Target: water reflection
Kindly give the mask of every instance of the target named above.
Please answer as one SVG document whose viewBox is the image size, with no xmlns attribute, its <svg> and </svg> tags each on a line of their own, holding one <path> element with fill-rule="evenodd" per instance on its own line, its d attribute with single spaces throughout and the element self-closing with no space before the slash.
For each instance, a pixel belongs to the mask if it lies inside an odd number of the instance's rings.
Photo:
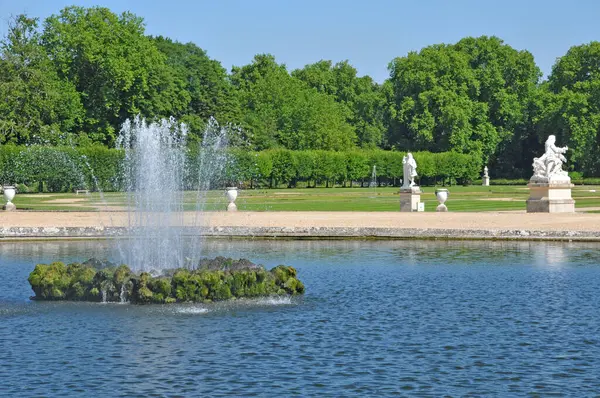
<svg viewBox="0 0 600 398">
<path fill-rule="evenodd" d="M 429 264 L 467 264 L 474 263 L 481 265 L 502 263 L 529 264 L 541 267 L 551 266 L 558 267 L 571 263 L 595 261 L 600 262 L 600 252 L 598 243 L 519 241 L 444 241 L 410 240 L 387 241 L 370 240 L 246 240 L 209 239 L 205 244 L 211 256 L 222 255 L 230 256 L 251 255 L 268 258 L 275 256 L 283 263 L 292 263 L 300 256 L 308 258 L 321 258 L 334 257 L 341 260 L 358 256 L 364 256 L 370 259 L 386 258 L 386 260 L 407 265 L 422 265 L 425 261 Z M 110 240 L 94 240 L 62 241 L 8 241 L 0 242 L 0 259 L 16 258 L 47 262 L 62 260 L 75 261 L 95 257 L 114 259 L 118 257 L 115 242 Z M 190 238 L 189 245 L 194 244 Z"/>
</svg>

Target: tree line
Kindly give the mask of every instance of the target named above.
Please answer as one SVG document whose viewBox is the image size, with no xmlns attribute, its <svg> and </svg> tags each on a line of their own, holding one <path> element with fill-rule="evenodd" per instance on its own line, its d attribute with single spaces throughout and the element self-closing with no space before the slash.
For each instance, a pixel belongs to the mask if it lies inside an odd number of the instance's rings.
<svg viewBox="0 0 600 398">
<path fill-rule="evenodd" d="M 487 164 L 495 177 L 530 177 L 532 158 L 541 154 L 546 136 L 554 133 L 561 144 L 570 146 L 568 167 L 587 176 L 600 176 L 600 42 L 573 46 L 557 60 L 546 81 L 530 52 L 516 50 L 496 37 L 467 37 L 454 44 L 436 44 L 391 60 L 388 79 L 380 85 L 368 76 L 360 76 L 350 63 L 323 60 L 292 71 L 268 54 L 257 54 L 251 63 L 227 70 L 194 43 L 180 43 L 165 37 L 152 37 L 145 34 L 143 19 L 129 12 L 118 15 L 105 8 L 71 6 L 42 21 L 23 14 L 15 17 L 0 45 L 0 144 L 31 145 L 68 145 L 84 147 L 97 144 L 113 149 L 122 122 L 139 114 L 149 119 L 173 116 L 189 126 L 191 142 L 201 140 L 203 130 L 210 116 L 240 129 L 232 145 L 254 151 L 285 149 L 295 151 L 338 151 L 349 153 L 358 149 L 403 151 L 454 152 L 472 155 L 479 170 Z"/>
<path fill-rule="evenodd" d="M 403 176 L 402 157 L 406 154 L 402 152 L 377 149 L 354 149 L 350 151 L 341 151 L 272 149 L 257 152 L 236 148 L 223 149 L 218 158 L 224 159 L 224 167 L 218 167 L 214 173 L 209 173 L 210 181 L 200 181 L 201 159 L 199 146 L 190 146 L 185 153 L 185 169 L 183 173 L 183 189 L 192 190 L 208 185 L 213 189 L 232 185 L 249 189 L 253 188 L 361 186 L 399 186 Z M 86 189 L 96 191 L 122 191 L 125 187 L 123 163 L 126 154 L 123 150 L 97 146 L 66 147 L 62 146 L 19 146 L 5 145 L 0 147 L 0 181 L 18 181 L 19 192 L 71 192 L 77 189 Z M 480 177 L 475 155 L 452 152 L 433 153 L 422 151 L 412 153 L 418 163 L 418 182 L 425 185 L 442 184 L 467 184 Z"/>
</svg>

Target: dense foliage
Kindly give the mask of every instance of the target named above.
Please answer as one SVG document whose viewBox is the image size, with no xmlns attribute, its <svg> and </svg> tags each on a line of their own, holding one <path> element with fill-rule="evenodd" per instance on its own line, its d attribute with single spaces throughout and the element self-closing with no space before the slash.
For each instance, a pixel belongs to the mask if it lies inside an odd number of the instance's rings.
<svg viewBox="0 0 600 398">
<path fill-rule="evenodd" d="M 191 269 L 184 268 L 167 270 L 161 276 L 153 276 L 147 272 L 135 273 L 125 265 L 117 265 L 92 259 L 82 263 L 73 263 L 66 265 L 60 261 L 49 264 L 38 264 L 30 274 L 28 280 L 35 295 L 32 299 L 41 300 L 59 300 L 105 302 L 118 302 L 126 300 L 134 304 L 159 304 L 181 302 L 207 302 L 225 300 L 236 298 L 247 298 L 276 295 L 292 295 L 304 293 L 304 285 L 297 278 L 297 272 L 293 267 L 280 265 L 268 271 L 263 266 L 254 264 L 248 260 L 219 257 L 202 260 L 197 268 Z"/>
<path fill-rule="evenodd" d="M 372 180 L 374 166 L 377 185 L 399 185 L 403 176 L 402 159 L 405 153 L 396 151 L 372 150 L 331 151 L 313 150 L 294 151 L 285 149 L 274 149 L 256 152 L 233 148 L 227 153 L 228 164 L 220 175 L 213 175 L 210 187 L 219 188 L 232 184 L 247 188 L 268 187 L 327 186 L 367 186 Z M 109 149 L 102 146 L 78 147 L 18 146 L 6 145 L 0 147 L 0 183 L 19 181 L 18 187 L 20 192 L 71 192 L 77 189 L 87 189 L 93 191 L 117 191 L 123 189 L 123 175 L 122 164 L 124 152 L 118 149 Z M 412 153 L 418 163 L 418 180 L 420 184 L 466 184 L 478 178 L 480 160 L 476 155 L 453 152 L 435 153 L 421 151 Z M 184 179 L 185 189 L 198 189 L 198 176 L 193 172 L 200 168 L 200 157 L 197 150 L 190 149 L 187 153 L 186 170 Z"/>
<path fill-rule="evenodd" d="M 270 54 L 257 54 L 249 64 L 235 67 L 229 72 L 195 43 L 180 43 L 166 37 L 147 37 L 142 18 L 128 12 L 118 15 L 106 8 L 70 6 L 42 22 L 22 14 L 13 19 L 0 47 L 0 144 L 88 147 L 98 145 L 114 149 L 116 135 L 123 121 L 139 114 L 150 120 L 170 116 L 189 124 L 191 143 L 198 141 L 210 116 L 237 127 L 240 133 L 233 143 L 247 157 L 249 151 L 272 151 L 257 157 L 245 180 L 268 175 L 274 184 L 304 181 L 356 181 L 363 168 L 361 155 L 352 159 L 354 151 L 377 149 L 420 152 L 453 152 L 472 155 L 474 171 L 489 165 L 492 177 L 529 178 L 532 158 L 541 154 L 546 136 L 556 134 L 560 145 L 568 145 L 569 168 L 586 176 L 600 176 L 600 42 L 574 46 L 557 61 L 545 82 L 530 52 L 513 48 L 496 37 L 467 37 L 453 44 L 436 44 L 394 59 L 389 64 L 390 77 L 380 85 L 367 76 L 358 76 L 356 69 L 347 61 L 322 60 L 291 72 Z M 283 169 L 277 165 L 293 165 L 297 160 L 301 170 Z M 333 151 L 344 152 L 333 156 L 309 151 Z M 332 174 L 329 169 L 343 165 L 347 167 Z M 315 161 L 322 170 L 315 173 L 311 165 Z M 106 163 L 108 175 L 117 166 Z M 296 159 L 284 150 L 299 151 Z M 391 179 L 399 173 L 387 172 Z M 106 184 L 118 185 L 118 180 Z"/>
</svg>

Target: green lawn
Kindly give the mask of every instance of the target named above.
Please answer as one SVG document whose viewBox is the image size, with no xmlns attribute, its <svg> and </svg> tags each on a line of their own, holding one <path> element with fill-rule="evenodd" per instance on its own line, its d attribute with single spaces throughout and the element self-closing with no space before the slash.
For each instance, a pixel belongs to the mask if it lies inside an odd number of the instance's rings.
<svg viewBox="0 0 600 398">
<path fill-rule="evenodd" d="M 399 211 L 398 188 L 382 188 L 321 188 L 240 190 L 236 203 L 239 210 L 256 211 Z M 450 186 L 449 191 L 449 198 L 446 204 L 450 211 L 485 211 L 508 210 L 525 210 L 525 201 L 530 193 L 525 186 L 493 186 L 489 187 L 475 186 Z M 65 211 L 95 211 L 105 209 L 124 209 L 126 197 L 124 193 L 93 193 L 89 195 L 61 194 L 18 194 L 13 201 L 19 209 Z M 573 195 L 578 209 L 600 207 L 600 186 L 578 186 L 573 189 Z M 224 210 L 227 204 L 224 191 L 209 191 L 206 197 L 206 210 Z M 436 211 L 435 187 L 422 187 L 421 199 L 425 204 L 425 211 Z M 184 210 L 195 210 L 196 192 L 185 192 L 184 197 Z"/>
</svg>

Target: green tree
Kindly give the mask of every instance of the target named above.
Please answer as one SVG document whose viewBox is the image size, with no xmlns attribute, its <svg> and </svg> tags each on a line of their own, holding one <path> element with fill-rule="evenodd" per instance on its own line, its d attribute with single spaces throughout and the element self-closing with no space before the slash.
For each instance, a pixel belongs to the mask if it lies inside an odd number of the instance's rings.
<svg viewBox="0 0 600 398">
<path fill-rule="evenodd" d="M 321 93 L 333 96 L 335 100 L 346 108 L 347 122 L 354 127 L 357 135 L 357 143 L 362 147 L 373 148 L 382 144 L 385 130 L 383 122 L 383 113 L 385 98 L 379 86 L 369 76 L 357 77 L 357 70 L 350 65 L 348 61 L 343 61 L 333 65 L 331 61 L 322 60 L 318 62 L 293 71 L 292 76 L 296 77 Z"/>
<path fill-rule="evenodd" d="M 296 180 L 307 181 L 307 186 L 310 187 L 310 181 L 314 174 L 315 160 L 316 162 L 315 151 L 294 151 L 293 154 L 294 158 L 294 162 L 296 166 Z"/>
<path fill-rule="evenodd" d="M 363 151 L 352 151 L 346 153 L 346 159 L 347 175 L 350 182 L 350 186 L 352 187 L 354 181 L 362 180 L 369 177 L 370 170 L 367 156 L 365 154 Z"/>
<path fill-rule="evenodd" d="M 270 155 L 272 160 L 272 168 L 271 177 L 276 188 L 280 183 L 284 183 L 290 186 L 297 173 L 296 168 L 296 160 L 291 151 L 284 149 L 275 149 L 270 151 Z"/>
<path fill-rule="evenodd" d="M 0 115 L 0 144 L 11 143 L 21 144 L 40 143 L 56 144 L 75 131 L 83 111 L 79 98 L 74 86 L 67 81 L 60 80 L 58 75 L 40 42 L 37 20 L 20 14 L 10 24 L 7 36 L 0 43 Z"/>
<path fill-rule="evenodd" d="M 338 171 L 336 169 L 337 166 L 336 161 L 331 155 L 331 152 L 326 151 L 318 150 L 315 154 L 316 161 L 315 162 L 314 173 L 315 187 L 317 182 L 325 182 L 328 189 L 331 181 L 332 183 L 335 179 Z"/>
<path fill-rule="evenodd" d="M 405 57 L 397 58 L 390 63 L 390 79 L 393 89 L 393 108 L 389 113 L 389 142 L 405 150 L 419 149 L 437 152 L 452 150 L 466 153 L 477 152 L 484 163 L 507 149 L 516 132 L 521 132 L 529 117 L 529 106 L 541 74 L 528 51 L 518 51 L 505 44 L 499 38 L 482 36 L 478 38 L 466 38 L 453 45 L 440 44 L 424 48 L 419 53 L 411 52 Z"/>
<path fill-rule="evenodd" d="M 346 121 L 345 110 L 329 96 L 317 92 L 290 75 L 284 65 L 277 64 L 272 55 L 257 55 L 251 64 L 233 68 L 231 79 L 238 92 L 243 116 L 241 125 L 248 131 L 254 148 L 259 150 L 280 147 L 297 150 L 316 149 L 341 150 L 354 147 L 355 132 Z"/>
<path fill-rule="evenodd" d="M 542 88 L 547 90 L 542 95 L 542 111 L 538 125 L 538 147 L 542 148 L 542 144 L 549 134 L 555 134 L 559 142 L 567 143 L 570 148 L 569 154 L 574 166 L 589 176 L 596 176 L 600 175 L 600 116 L 600 42 L 595 41 L 587 44 L 571 47 L 563 57 L 559 58 L 553 68 L 547 84 Z"/>
<path fill-rule="evenodd" d="M 185 82 L 185 89 L 191 99 L 186 108 L 182 110 L 180 115 L 174 115 L 190 127 L 190 131 L 196 138 L 204 128 L 209 118 L 214 117 L 222 124 L 231 122 L 236 123 L 240 120 L 239 107 L 235 91 L 228 78 L 227 72 L 222 66 L 220 62 L 209 58 L 204 50 L 193 43 L 183 44 L 164 37 L 158 36 L 153 39 L 156 46 L 166 57 L 167 64 L 171 67 L 172 73 L 177 76 L 177 81 Z"/>
<path fill-rule="evenodd" d="M 46 19 L 44 32 L 42 37 L 44 45 L 59 72 L 61 78 L 74 84 L 80 94 L 86 113 L 83 123 L 83 130 L 89 133 L 94 141 L 99 141 L 111 145 L 114 141 L 115 133 L 126 119 L 138 114 L 148 118 L 163 117 L 180 113 L 188 105 L 189 97 L 183 88 L 184 82 L 178 81 L 165 62 L 165 57 L 144 33 L 143 20 L 128 11 L 118 16 L 106 8 L 98 7 L 88 8 L 72 6 L 62 10 L 59 15 L 53 15 Z"/>
</svg>

